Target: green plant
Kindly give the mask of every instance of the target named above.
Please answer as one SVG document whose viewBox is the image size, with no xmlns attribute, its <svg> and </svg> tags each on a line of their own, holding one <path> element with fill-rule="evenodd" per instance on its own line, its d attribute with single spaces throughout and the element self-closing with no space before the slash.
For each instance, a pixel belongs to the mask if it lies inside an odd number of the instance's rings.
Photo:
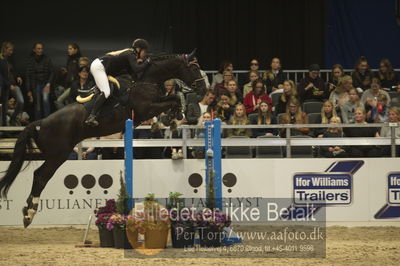
<svg viewBox="0 0 400 266">
<path fill-rule="evenodd" d="M 167 209 L 170 210 L 174 208 L 178 210 L 184 207 L 184 199 L 179 198 L 183 195 L 183 194 L 179 192 L 170 192 L 169 194 L 167 206 Z"/>
<path fill-rule="evenodd" d="M 116 209 L 118 213 L 124 215 L 128 215 L 130 210 L 128 204 L 130 197 L 128 193 L 127 192 L 126 185 L 123 178 L 122 173 L 122 171 L 120 171 L 120 190 L 118 196 L 118 198 L 116 204 Z"/>
</svg>

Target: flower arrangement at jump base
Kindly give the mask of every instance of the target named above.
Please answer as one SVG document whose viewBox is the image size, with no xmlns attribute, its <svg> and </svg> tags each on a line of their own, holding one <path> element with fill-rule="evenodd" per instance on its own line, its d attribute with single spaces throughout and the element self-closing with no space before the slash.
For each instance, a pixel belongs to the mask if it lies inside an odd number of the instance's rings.
<svg viewBox="0 0 400 266">
<path fill-rule="evenodd" d="M 96 218 L 97 218 L 95 223 L 99 230 L 100 246 L 103 247 L 113 247 L 114 245 L 114 240 L 112 231 L 107 226 L 109 222 L 110 218 L 116 211 L 116 207 L 115 200 L 111 199 L 106 201 L 106 205 L 94 211 Z"/>
</svg>

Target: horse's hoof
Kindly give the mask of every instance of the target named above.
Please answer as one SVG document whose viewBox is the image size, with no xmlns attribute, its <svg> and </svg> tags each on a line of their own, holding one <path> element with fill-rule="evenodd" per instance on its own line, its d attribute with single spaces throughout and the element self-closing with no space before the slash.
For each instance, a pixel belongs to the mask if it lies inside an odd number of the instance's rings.
<svg viewBox="0 0 400 266">
<path fill-rule="evenodd" d="M 183 118 L 183 117 L 182 113 L 178 113 L 176 116 L 177 121 L 178 120 L 182 120 Z"/>
<path fill-rule="evenodd" d="M 32 221 L 31 219 L 27 217 L 28 215 L 28 209 L 27 207 L 23 207 L 22 211 L 23 213 L 23 218 L 24 216 L 23 220 L 24 228 L 26 228 L 30 225 Z"/>
</svg>

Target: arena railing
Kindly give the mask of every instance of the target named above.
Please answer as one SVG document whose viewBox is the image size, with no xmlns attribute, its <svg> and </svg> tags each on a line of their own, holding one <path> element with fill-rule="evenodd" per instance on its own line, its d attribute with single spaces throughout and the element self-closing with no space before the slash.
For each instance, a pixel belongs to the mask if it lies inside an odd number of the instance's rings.
<svg viewBox="0 0 400 266">
<path fill-rule="evenodd" d="M 297 83 L 303 78 L 306 76 L 309 71 L 310 70 L 304 69 L 300 69 L 302 70 L 283 70 L 283 72 L 286 76 L 286 79 L 290 79 Z M 329 82 L 331 77 L 330 78 L 331 69 L 322 69 L 320 70 L 321 76 L 324 80 L 324 81 Z M 239 75 L 247 75 L 249 71 L 250 70 L 234 70 L 233 72 L 237 80 L 239 79 Z M 210 82 L 212 82 L 213 78 L 218 72 L 217 70 L 204 70 L 205 73 L 210 77 L 211 77 Z M 353 71 L 353 69 L 344 69 L 344 73 L 350 76 Z M 395 72 L 400 72 L 400 69 L 394 69 Z M 263 73 L 267 70 L 259 70 L 259 72 Z M 379 70 L 377 69 L 370 69 L 375 72 Z"/>
<path fill-rule="evenodd" d="M 286 137 L 266 138 L 221 138 L 221 144 L 223 147 L 230 146 L 250 146 L 254 147 L 261 146 L 281 146 L 286 147 L 286 157 L 291 158 L 291 150 L 292 146 L 326 146 L 330 145 L 351 146 L 367 146 L 374 145 L 391 147 L 391 157 L 396 157 L 396 145 L 400 145 L 400 138 L 396 138 L 395 129 L 400 126 L 400 123 L 372 123 L 370 124 L 293 124 L 261 125 L 245 125 L 241 126 L 235 125 L 221 125 L 222 130 L 239 128 L 250 129 L 285 129 Z M 332 128 L 330 127 L 341 128 L 375 128 L 390 127 L 390 137 L 354 137 L 332 138 L 296 138 L 291 135 L 291 130 L 297 128 Z M 187 158 L 187 148 L 204 146 L 204 139 L 188 137 L 191 136 L 191 130 L 204 129 L 204 126 L 182 125 L 178 127 L 182 132 L 182 139 L 134 139 L 132 143 L 133 147 L 182 147 L 184 158 Z M 124 147 L 124 141 L 121 139 L 103 139 L 93 140 L 87 139 L 78 144 L 78 159 L 82 159 L 82 148 L 95 147 Z M 0 131 L 21 131 L 25 127 L 0 127 Z M 139 126 L 134 130 L 145 130 L 151 129 L 151 126 Z M 9 148 L 14 148 L 15 141 L 9 143 Z"/>
</svg>

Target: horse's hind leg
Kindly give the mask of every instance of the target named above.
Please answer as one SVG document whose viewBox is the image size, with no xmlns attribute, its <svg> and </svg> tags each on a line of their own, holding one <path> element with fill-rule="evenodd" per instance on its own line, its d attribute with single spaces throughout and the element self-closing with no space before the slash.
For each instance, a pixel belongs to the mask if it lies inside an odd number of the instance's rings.
<svg viewBox="0 0 400 266">
<path fill-rule="evenodd" d="M 66 159 L 53 158 L 55 159 L 49 159 L 44 162 L 39 168 L 34 171 L 34 176 L 31 193 L 28 198 L 26 202 L 27 202 L 27 206 L 23 208 L 23 222 L 25 228 L 30 225 L 38 209 L 40 195 L 43 190 L 48 182 L 54 174 L 56 170 L 60 167 L 62 163 L 64 163 Z"/>
</svg>

